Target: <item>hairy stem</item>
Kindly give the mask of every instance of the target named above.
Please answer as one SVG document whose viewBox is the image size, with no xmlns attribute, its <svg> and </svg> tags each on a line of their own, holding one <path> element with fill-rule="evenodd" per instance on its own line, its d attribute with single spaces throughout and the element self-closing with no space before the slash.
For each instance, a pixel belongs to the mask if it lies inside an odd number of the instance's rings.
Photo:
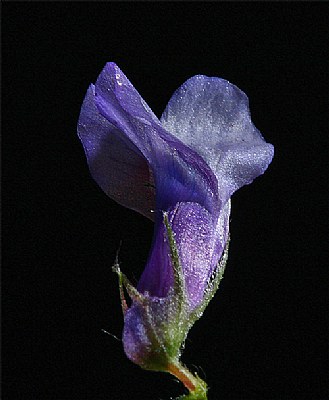
<svg viewBox="0 0 329 400">
<path fill-rule="evenodd" d="M 167 371 L 173 375 L 181 381 L 191 394 L 195 393 L 201 395 L 201 397 L 196 397 L 202 399 L 206 399 L 207 387 L 206 383 L 197 376 L 193 375 L 188 369 L 179 363 L 169 363 Z"/>
</svg>

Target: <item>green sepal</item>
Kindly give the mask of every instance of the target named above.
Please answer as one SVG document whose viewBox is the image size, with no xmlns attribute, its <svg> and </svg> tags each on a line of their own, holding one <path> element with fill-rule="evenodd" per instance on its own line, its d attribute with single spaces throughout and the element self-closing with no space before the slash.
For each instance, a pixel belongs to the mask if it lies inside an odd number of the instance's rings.
<svg viewBox="0 0 329 400">
<path fill-rule="evenodd" d="M 179 258 L 179 254 L 172 228 L 167 215 L 166 211 L 163 215 L 163 220 L 166 230 L 168 242 L 169 246 L 174 278 L 174 283 L 167 296 L 168 307 L 172 308 L 169 324 L 170 329 L 169 334 L 170 339 L 176 349 L 176 358 L 180 358 L 180 350 L 186 338 L 189 328 L 189 307 L 186 294 L 186 290 L 185 279 Z"/>
<path fill-rule="evenodd" d="M 164 216 L 164 224 L 166 228 L 169 245 L 174 277 L 173 293 L 180 305 L 180 312 L 183 312 L 187 302 L 186 298 L 185 281 L 182 268 L 179 261 L 179 256 L 173 232 L 170 224 L 168 218 L 168 214 L 164 212 L 163 218 Z"/>
</svg>

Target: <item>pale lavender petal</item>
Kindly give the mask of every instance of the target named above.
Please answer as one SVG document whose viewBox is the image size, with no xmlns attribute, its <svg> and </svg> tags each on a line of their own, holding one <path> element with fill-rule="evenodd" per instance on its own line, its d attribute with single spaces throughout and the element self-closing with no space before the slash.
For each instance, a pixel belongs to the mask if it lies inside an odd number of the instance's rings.
<svg viewBox="0 0 329 400">
<path fill-rule="evenodd" d="M 220 258 L 228 236 L 229 214 L 230 207 L 229 202 L 224 208 L 217 222 L 214 224 L 213 216 L 203 207 L 199 204 L 195 203 L 179 203 L 176 207 L 169 212 L 168 217 L 173 230 L 185 281 L 188 300 L 190 309 L 194 309 L 199 304 L 203 298 L 206 285 Z M 150 256 L 144 271 L 138 285 L 138 289 L 142 292 L 148 292 L 151 296 L 164 297 L 173 283 L 173 275 L 169 248 L 163 224 L 155 228 L 155 237 Z"/>
<path fill-rule="evenodd" d="M 220 189 L 220 198 L 224 205 L 233 192 L 240 187 L 250 182 L 265 171 L 273 156 L 273 146 L 265 142 L 262 136 L 251 121 L 247 96 L 239 89 L 227 81 L 219 78 L 211 78 L 201 75 L 197 75 L 185 82 L 174 94 L 168 104 L 161 118 L 161 122 L 165 129 L 171 132 L 185 144 L 202 156 L 214 172 L 217 178 Z"/>
<path fill-rule="evenodd" d="M 190 310 L 200 303 L 203 298 L 210 272 L 214 270 L 221 254 L 217 254 L 214 258 L 214 253 L 217 242 L 212 216 L 202 207 L 198 204 L 194 203 L 181 203 L 169 217 L 175 237 L 176 244 L 178 249 L 179 257 L 183 271 Z"/>
<path fill-rule="evenodd" d="M 155 191 L 153 187 L 153 177 L 146 160 L 137 148 L 131 142 L 126 140 L 124 134 L 102 116 L 98 111 L 95 105 L 94 98 L 94 87 L 92 84 L 89 88 L 82 106 L 78 124 L 78 134 L 83 144 L 92 176 L 106 194 L 119 203 L 124 206 L 132 209 L 151 219 L 155 216 L 151 212 L 155 207 Z"/>
</svg>

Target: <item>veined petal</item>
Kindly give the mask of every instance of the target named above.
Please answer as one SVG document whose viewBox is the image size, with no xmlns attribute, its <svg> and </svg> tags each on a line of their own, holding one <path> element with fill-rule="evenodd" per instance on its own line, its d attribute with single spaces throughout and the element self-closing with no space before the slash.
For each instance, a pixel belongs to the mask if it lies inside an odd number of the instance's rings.
<svg viewBox="0 0 329 400">
<path fill-rule="evenodd" d="M 247 96 L 239 89 L 224 79 L 207 77 L 203 75 L 197 75 L 186 81 L 174 94 L 170 100 L 161 118 L 161 122 L 164 128 L 169 131 L 197 153 L 201 155 L 214 172 L 217 178 L 220 189 L 220 198 L 224 205 L 228 199 L 239 187 L 252 182 L 256 177 L 264 172 L 273 157 L 273 146 L 265 142 L 262 136 L 251 121 Z"/>
<path fill-rule="evenodd" d="M 156 188 L 157 197 L 156 202 L 158 211 L 165 210 L 173 206 L 180 201 L 194 201 L 204 205 L 211 211 L 218 206 L 217 194 L 218 188 L 217 180 L 210 168 L 200 155 L 191 149 L 164 129 L 158 120 L 133 86 L 120 69 L 113 63 L 108 63 L 98 77 L 95 87 L 95 103 L 99 112 L 106 119 L 124 134 L 126 142 L 131 142 L 140 152 L 144 156 L 153 172 Z"/>
<path fill-rule="evenodd" d="M 82 106 L 78 124 L 78 134 L 85 151 L 92 176 L 107 195 L 122 205 L 132 209 L 153 220 L 155 216 L 150 211 L 155 209 L 155 191 L 153 187 L 153 177 L 146 160 L 140 152 L 132 142 L 127 141 L 124 134 L 100 114 L 95 105 L 95 89 L 92 84 L 88 90 Z"/>
</svg>

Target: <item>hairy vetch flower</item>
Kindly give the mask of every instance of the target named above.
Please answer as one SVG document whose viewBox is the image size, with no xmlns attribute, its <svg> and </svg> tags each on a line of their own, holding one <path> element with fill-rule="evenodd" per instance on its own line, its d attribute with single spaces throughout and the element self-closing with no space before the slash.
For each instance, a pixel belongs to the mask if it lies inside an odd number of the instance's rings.
<svg viewBox="0 0 329 400">
<path fill-rule="evenodd" d="M 191 373 L 179 363 L 180 352 L 189 329 L 201 315 L 217 288 L 225 266 L 229 233 L 230 198 L 234 192 L 242 186 L 248 184 L 265 171 L 273 157 L 273 146 L 265 142 L 260 133 L 251 122 L 247 96 L 235 86 L 223 79 L 198 75 L 187 80 L 173 95 L 159 120 L 116 64 L 108 62 L 94 85 L 90 85 L 83 104 L 78 124 L 78 134 L 83 144 L 92 176 L 107 195 L 119 203 L 140 213 L 154 222 L 154 238 L 145 269 L 139 281 L 137 288 L 133 287 L 117 265 L 124 316 L 123 342 L 125 353 L 131 360 L 144 368 L 170 372 L 179 378 L 190 391 L 190 398 L 206 398 L 206 386 L 201 379 Z M 129 309 L 125 301 L 123 285 L 132 299 Z"/>
</svg>

